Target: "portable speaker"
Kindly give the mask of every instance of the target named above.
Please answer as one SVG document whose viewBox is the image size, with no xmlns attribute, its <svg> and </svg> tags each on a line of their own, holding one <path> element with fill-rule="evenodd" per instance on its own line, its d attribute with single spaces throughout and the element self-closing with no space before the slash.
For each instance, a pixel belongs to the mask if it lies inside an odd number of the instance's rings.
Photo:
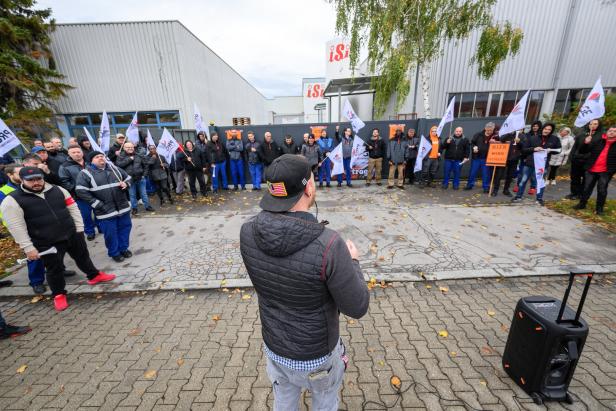
<svg viewBox="0 0 616 411">
<path fill-rule="evenodd" d="M 568 392 L 568 388 L 587 337 L 589 330 L 586 322 L 580 316 L 594 272 L 574 270 L 570 273 L 569 282 L 562 302 L 556 298 L 543 296 L 524 297 L 517 303 L 503 356 L 502 363 L 505 371 L 538 405 L 546 401 L 565 401 L 572 404 L 572 399 Z M 575 277 L 586 276 L 586 282 L 576 313 L 566 305 Z"/>
</svg>

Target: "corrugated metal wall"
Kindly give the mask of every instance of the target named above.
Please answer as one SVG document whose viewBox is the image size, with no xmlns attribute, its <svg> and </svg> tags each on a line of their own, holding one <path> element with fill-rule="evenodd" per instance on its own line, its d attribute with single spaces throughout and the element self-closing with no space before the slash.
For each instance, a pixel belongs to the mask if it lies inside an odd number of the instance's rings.
<svg viewBox="0 0 616 411">
<path fill-rule="evenodd" d="M 66 82 L 77 87 L 58 103 L 57 113 L 73 113 L 161 110 L 180 110 L 183 127 L 193 128 L 193 103 L 197 103 L 205 120 L 229 125 L 233 116 L 252 117 L 254 122 L 266 122 L 265 98 L 251 85 L 177 21 L 157 22 L 103 23 L 58 25 L 52 36 L 51 48 L 59 71 L 66 75 Z"/>
<path fill-rule="evenodd" d="M 569 25 L 565 28 L 571 0 L 501 0 L 495 5 L 494 14 L 496 19 L 508 20 L 523 30 L 525 35 L 521 50 L 516 56 L 501 63 L 493 77 L 488 80 L 481 79 L 476 73 L 476 66 L 469 66 L 470 59 L 475 53 L 479 37 L 479 32 L 460 42 L 450 42 L 444 46 L 443 56 L 433 63 L 430 70 L 430 96 L 433 116 L 439 117 L 446 108 L 448 93 L 459 92 L 523 90 L 527 89 L 544 90 L 553 89 L 553 78 L 555 73 L 560 44 L 566 30 L 570 30 L 561 64 L 560 76 L 556 88 L 592 87 L 598 75 L 603 74 L 603 86 L 616 86 L 616 54 L 613 47 L 616 42 L 616 32 L 613 28 L 616 20 L 616 6 L 603 4 L 600 0 L 572 0 L 575 6 Z M 399 113 L 409 112 L 412 105 L 412 91 Z M 423 105 L 420 93 L 418 99 L 419 115 L 423 116 Z"/>
</svg>

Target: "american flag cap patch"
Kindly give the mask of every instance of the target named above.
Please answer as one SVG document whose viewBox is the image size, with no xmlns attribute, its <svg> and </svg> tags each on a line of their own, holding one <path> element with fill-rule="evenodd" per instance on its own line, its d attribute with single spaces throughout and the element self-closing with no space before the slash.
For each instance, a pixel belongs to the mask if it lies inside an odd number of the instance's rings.
<svg viewBox="0 0 616 411">
<path fill-rule="evenodd" d="M 271 195 L 277 197 L 287 197 L 288 195 L 284 182 L 275 182 L 273 183 L 268 181 L 267 183 L 268 187 L 268 190 Z"/>
</svg>

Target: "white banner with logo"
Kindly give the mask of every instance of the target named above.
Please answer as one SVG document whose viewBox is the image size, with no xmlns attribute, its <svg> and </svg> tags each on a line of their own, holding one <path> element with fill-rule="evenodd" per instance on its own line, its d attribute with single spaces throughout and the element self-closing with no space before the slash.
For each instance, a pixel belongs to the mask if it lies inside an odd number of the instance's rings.
<svg viewBox="0 0 616 411">
<path fill-rule="evenodd" d="M 343 109 L 343 113 L 347 119 L 351 122 L 351 125 L 354 133 L 356 134 L 366 125 L 356 114 L 352 106 L 349 101 L 350 100 L 345 100 Z"/>
<path fill-rule="evenodd" d="M 104 153 L 108 152 L 110 147 L 110 128 L 108 116 L 105 110 L 102 115 L 99 135 L 100 139 L 100 147 Z"/>
<path fill-rule="evenodd" d="M 599 77 L 586 99 L 577 116 L 575 123 L 574 123 L 576 127 L 582 127 L 592 120 L 602 117 L 605 113 L 605 99 L 604 90 L 601 84 L 601 78 Z"/>
<path fill-rule="evenodd" d="M 328 157 L 332 163 L 333 167 L 331 175 L 333 176 L 344 173 L 343 157 L 342 150 L 342 143 L 339 143 L 329 154 L 328 152 Z"/>
<path fill-rule="evenodd" d="M 139 144 L 140 138 L 139 140 L 138 121 L 137 112 L 135 112 L 134 116 L 126 132 L 126 135 L 127 139 L 135 145 Z"/>
<path fill-rule="evenodd" d="M 454 119 L 455 95 L 451 100 L 446 111 L 437 128 L 436 133 L 440 138 L 443 129 L 446 124 L 452 122 Z"/>
<path fill-rule="evenodd" d="M 432 143 L 422 135 L 420 139 L 420 143 L 414 169 L 414 172 L 422 171 L 423 159 L 429 154 L 432 149 Z"/>
<path fill-rule="evenodd" d="M 526 121 L 525 120 L 525 113 L 527 102 L 530 93 L 529 89 L 525 94 L 517 103 L 502 125 L 502 126 L 498 134 L 502 136 L 525 128 Z"/>
<path fill-rule="evenodd" d="M 157 148 L 157 153 L 165 158 L 169 164 L 171 163 L 173 154 L 176 152 L 179 147 L 178 143 L 173 136 L 169 133 L 167 129 L 165 128 L 159 141 Z"/>
<path fill-rule="evenodd" d="M 10 151 L 21 144 L 20 140 L 18 138 L 7 126 L 1 118 L 0 121 L 0 156 L 3 156 Z"/>
<path fill-rule="evenodd" d="M 146 143 L 148 148 L 151 146 L 156 146 L 156 145 L 152 137 L 150 130 L 148 128 L 147 132 Z"/>
<path fill-rule="evenodd" d="M 209 130 L 205 123 L 196 103 L 194 103 L 194 115 L 195 129 L 197 133 L 197 134 L 202 131 L 204 132 L 207 137 L 208 141 L 210 139 Z"/>
<path fill-rule="evenodd" d="M 537 185 L 537 190 L 544 188 L 546 185 L 544 178 L 546 164 L 547 162 L 547 157 L 548 151 L 542 151 L 538 152 L 533 152 L 535 170 Z"/>
</svg>

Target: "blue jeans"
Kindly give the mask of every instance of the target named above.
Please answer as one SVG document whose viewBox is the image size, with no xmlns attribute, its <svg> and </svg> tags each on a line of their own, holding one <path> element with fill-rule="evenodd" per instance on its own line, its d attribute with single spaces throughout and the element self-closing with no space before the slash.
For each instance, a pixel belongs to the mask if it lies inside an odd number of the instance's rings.
<svg viewBox="0 0 616 411">
<path fill-rule="evenodd" d="M 252 179 L 253 188 L 256 189 L 260 189 L 261 187 L 261 182 L 263 171 L 263 164 L 261 163 L 257 163 L 255 164 L 249 163 L 249 169 Z"/>
<path fill-rule="evenodd" d="M 214 191 L 217 191 L 222 182 L 222 188 L 227 189 L 228 185 L 226 173 L 226 161 L 224 161 L 219 163 L 215 163 L 215 167 L 212 171 L 213 175 L 212 176 L 212 187 Z"/>
<path fill-rule="evenodd" d="M 535 169 L 536 168 L 528 166 L 524 166 L 521 180 L 519 184 L 519 189 L 516 195 L 518 199 L 523 197 L 527 182 L 533 178 L 534 178 L 536 182 Z M 545 187 L 537 191 L 536 198 L 538 200 L 542 200 Z M 532 186 L 532 180 L 531 182 L 531 188 Z"/>
<path fill-rule="evenodd" d="M 517 183 L 518 187 L 519 187 L 524 174 L 525 162 L 525 161 L 522 157 L 518 166 L 517 173 Z M 534 171 L 531 176 L 531 188 L 536 188 L 537 186 L 536 175 L 535 177 Z"/>
<path fill-rule="evenodd" d="M 351 185 L 351 168 L 350 164 L 351 162 L 351 158 L 343 158 L 343 164 L 347 187 Z M 343 180 L 342 174 L 338 174 L 337 176 L 337 180 L 339 184 L 342 184 L 342 180 Z"/>
<path fill-rule="evenodd" d="M 123 252 L 128 250 L 130 233 L 132 228 L 132 221 L 129 213 L 122 214 L 123 215 L 106 219 L 98 220 L 99 227 L 103 233 L 108 252 L 108 256 L 112 257 L 117 256 Z"/>
<path fill-rule="evenodd" d="M 453 172 L 453 188 L 456 189 L 459 187 L 460 178 L 461 170 L 462 166 L 461 166 L 459 161 L 455 160 L 445 160 L 444 169 L 444 179 L 442 183 L 443 187 L 448 187 L 451 173 Z"/>
<path fill-rule="evenodd" d="M 331 160 L 327 157 L 322 163 L 321 167 L 319 167 L 319 172 L 318 170 L 319 178 L 319 182 L 321 185 L 324 179 L 325 179 L 328 186 L 330 184 L 331 180 Z"/>
<path fill-rule="evenodd" d="M 471 169 L 470 174 L 468 180 L 467 187 L 472 188 L 475 184 L 476 179 L 479 172 L 481 169 L 482 183 L 482 187 L 484 191 L 489 190 L 490 184 L 490 178 L 489 167 L 486 166 L 486 159 L 473 159 L 471 165 Z"/>
<path fill-rule="evenodd" d="M 93 235 L 95 234 L 95 223 L 92 215 L 93 213 L 92 209 L 89 203 L 83 200 L 78 199 L 76 202 L 82 217 L 84 224 L 84 232 L 86 236 Z"/>
<path fill-rule="evenodd" d="M 314 370 L 306 371 L 300 371 L 289 368 L 274 361 L 266 356 L 267 360 L 266 372 L 273 386 L 274 402 L 274 411 L 298 410 L 302 388 L 310 390 L 312 397 L 312 409 L 322 411 L 338 411 L 339 393 L 344 377 L 346 366 L 344 356 L 346 351 L 341 341 L 333 350 L 326 362 Z"/>
<path fill-rule="evenodd" d="M 29 283 L 30 286 L 40 285 L 44 283 L 45 277 L 45 268 L 42 259 L 35 260 L 28 260 L 27 263 Z"/>
<path fill-rule="evenodd" d="M 230 165 L 233 184 L 237 187 L 239 183 L 243 189 L 245 186 L 244 167 L 244 163 L 242 159 L 236 159 L 238 160 L 230 159 Z"/>
<path fill-rule="evenodd" d="M 144 178 L 143 178 L 138 181 L 133 181 L 129 188 L 129 195 L 132 209 L 137 209 L 138 207 L 137 194 L 137 190 L 139 190 L 140 196 L 142 201 L 145 208 L 151 207 L 150 206 L 148 195 L 146 189 L 146 182 Z"/>
</svg>

